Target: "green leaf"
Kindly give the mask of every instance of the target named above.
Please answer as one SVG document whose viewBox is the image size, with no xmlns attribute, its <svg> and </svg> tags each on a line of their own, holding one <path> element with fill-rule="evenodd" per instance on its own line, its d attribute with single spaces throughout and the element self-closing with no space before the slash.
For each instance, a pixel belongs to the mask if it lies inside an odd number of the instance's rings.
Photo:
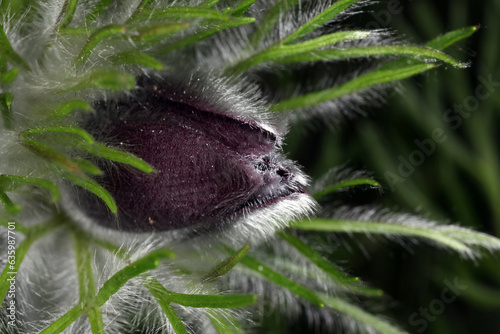
<svg viewBox="0 0 500 334">
<path fill-rule="evenodd" d="M 160 283 L 154 280 L 147 284 L 149 289 L 155 290 L 155 295 L 159 297 L 162 300 L 169 303 L 174 303 L 188 307 L 201 308 L 233 308 L 251 305 L 257 301 L 257 296 L 252 294 L 217 295 L 186 294 L 178 293 L 166 290 Z"/>
<path fill-rule="evenodd" d="M 435 49 L 440 50 L 444 50 L 449 46 L 454 44 L 470 36 L 476 32 L 479 28 L 479 26 L 472 26 L 452 31 L 436 38 L 426 44 L 426 46 Z"/>
<path fill-rule="evenodd" d="M 89 144 L 93 144 L 94 140 L 90 134 L 86 131 L 78 127 L 72 126 L 48 126 L 46 127 L 40 127 L 28 129 L 23 132 L 19 135 L 23 137 L 27 136 L 31 136 L 35 134 L 61 133 L 73 134 L 79 136 Z"/>
<path fill-rule="evenodd" d="M 381 186 L 377 181 L 367 178 L 359 178 L 355 179 L 342 181 L 338 183 L 324 189 L 313 194 L 313 197 L 318 200 L 324 197 L 341 189 L 356 186 L 365 185 L 380 188 Z"/>
<path fill-rule="evenodd" d="M 55 120 L 57 120 L 63 118 L 75 110 L 80 110 L 87 111 L 92 110 L 92 108 L 86 101 L 79 99 L 73 99 L 75 100 L 70 100 L 63 103 L 54 109 L 51 113 L 51 117 Z"/>
<path fill-rule="evenodd" d="M 40 143 L 34 140 L 21 136 L 21 144 L 35 154 L 50 162 L 56 163 L 62 167 L 75 173 L 81 172 L 79 166 L 68 157 L 55 150 L 49 146 Z"/>
<path fill-rule="evenodd" d="M 147 41 L 169 36 L 173 33 L 186 29 L 190 26 L 190 22 L 183 22 L 179 23 L 158 23 L 151 25 L 143 26 L 135 29 L 131 35 L 134 39 L 141 41 Z"/>
<path fill-rule="evenodd" d="M 19 71 L 18 68 L 15 67 L 10 70 L 4 73 L 1 73 L 0 76 L 0 84 L 5 85 L 10 85 L 17 77 Z"/>
<path fill-rule="evenodd" d="M 10 106 L 12 102 L 14 97 L 13 94 L 7 92 L 5 93 L 0 94 L 0 109 L 5 129 L 12 129 L 12 117 L 11 110 Z"/>
<path fill-rule="evenodd" d="M 4 175 L 0 175 L 0 190 L 8 190 L 13 184 L 17 183 L 21 183 L 33 185 L 42 187 L 48 189 L 52 194 L 52 201 L 55 202 L 59 200 L 60 196 L 59 189 L 56 184 L 50 181 L 43 179 L 39 178 L 19 176 L 12 175 L 8 175 L 2 174 Z"/>
<path fill-rule="evenodd" d="M 356 233 L 375 234 L 390 236 L 418 237 L 432 241 L 439 245 L 452 249 L 462 255 L 470 257 L 474 256 L 474 251 L 470 246 L 478 246 L 492 250 L 496 250 L 500 249 L 500 240 L 494 237 L 462 228 L 453 226 L 402 225 L 394 223 L 370 221 L 358 221 L 335 219 L 312 218 L 308 221 L 304 221 L 292 227 L 295 229 L 326 232 Z"/>
<path fill-rule="evenodd" d="M 308 22 L 300 27 L 281 42 L 284 44 L 288 44 L 293 42 L 303 37 L 309 33 L 320 27 L 324 24 L 331 20 L 336 16 L 349 7 L 354 4 L 361 0 L 339 0 L 323 12 L 319 14 Z"/>
<path fill-rule="evenodd" d="M 370 313 L 365 311 L 358 307 L 346 301 L 336 297 L 327 296 L 322 294 L 321 297 L 327 306 L 332 308 L 342 313 L 346 314 L 359 321 L 366 324 L 375 329 L 380 333 L 389 334 L 402 334 L 406 333 L 393 325 L 382 319 L 377 317 Z"/>
<path fill-rule="evenodd" d="M 88 38 L 88 42 L 84 45 L 79 54 L 76 61 L 77 65 L 81 65 L 89 58 L 93 51 L 100 42 L 105 39 L 113 36 L 125 34 L 126 29 L 124 26 L 118 25 L 109 25 L 98 29 Z"/>
<path fill-rule="evenodd" d="M 279 236 L 284 240 L 291 245 L 296 249 L 310 261 L 326 273 L 338 281 L 343 282 L 355 282 L 360 280 L 356 277 L 350 277 L 335 267 L 323 257 L 298 238 L 286 232 L 279 232 Z"/>
<path fill-rule="evenodd" d="M 174 259 L 174 254 L 171 250 L 165 249 L 161 249 L 153 251 L 144 257 L 131 263 L 116 273 L 104 283 L 104 284 L 97 294 L 96 299 L 96 305 L 101 306 L 126 283 L 131 279 L 147 271 L 158 267 L 160 260 L 165 258 Z"/>
<path fill-rule="evenodd" d="M 400 68 L 383 70 L 376 70 L 360 76 L 344 84 L 328 89 L 304 95 L 280 102 L 274 105 L 271 109 L 273 111 L 282 111 L 312 106 L 324 102 L 361 91 L 380 84 L 396 81 L 427 71 L 435 67 L 435 65 L 429 64 L 420 64 L 418 65 L 412 65 Z"/>
<path fill-rule="evenodd" d="M 58 19 L 58 28 L 64 28 L 70 24 L 73 19 L 74 14 L 77 6 L 78 0 L 65 0 L 63 7 Z"/>
<path fill-rule="evenodd" d="M 191 7 L 180 7 L 172 6 L 172 7 L 153 9 L 145 9 L 138 13 L 136 18 L 142 20 L 158 21 L 173 20 L 199 19 L 208 20 L 217 20 L 224 21 L 228 20 L 232 17 L 228 15 L 215 10 L 203 8 Z"/>
<path fill-rule="evenodd" d="M 466 64 L 457 61 L 451 57 L 437 50 L 432 49 L 428 47 L 410 46 L 390 46 L 357 47 L 342 49 L 338 49 L 318 50 L 311 52 L 288 56 L 281 58 L 277 58 L 272 62 L 277 63 L 308 62 L 315 61 L 323 61 L 339 59 L 344 59 L 360 57 L 377 56 L 410 56 L 423 59 L 430 58 L 440 60 L 453 66 L 459 68 L 463 68 L 467 67 Z"/>
<path fill-rule="evenodd" d="M 248 58 L 233 66 L 229 67 L 228 71 L 230 72 L 239 73 L 261 63 L 269 61 L 274 61 L 277 59 L 297 55 L 322 48 L 343 41 L 357 39 L 362 39 L 367 37 L 372 33 L 364 31 L 343 31 L 321 36 L 304 42 L 291 45 L 278 45 L 274 46 Z"/>
<path fill-rule="evenodd" d="M 472 35 L 477 29 L 477 27 L 469 27 L 467 28 L 459 29 L 448 33 L 433 40 L 427 43 L 425 47 L 432 48 L 442 51 L 443 50 L 452 44 L 457 42 Z M 398 68 L 416 63 L 415 60 L 402 59 L 398 59 L 398 60 L 388 63 L 380 67 L 379 70 L 382 70 Z M 461 64 L 461 68 L 466 67 L 466 64 L 459 63 Z"/>
<path fill-rule="evenodd" d="M 220 1 L 221 0 L 205 0 L 199 4 L 198 7 L 201 8 L 210 8 L 212 7 Z"/>
<path fill-rule="evenodd" d="M 14 215 L 18 213 L 20 211 L 21 207 L 18 205 L 14 204 L 10 198 L 9 199 L 8 195 L 1 191 L 0 192 L 0 202 L 5 208 L 8 213 Z"/>
<path fill-rule="evenodd" d="M 104 328 L 101 310 L 99 307 L 95 306 L 95 291 L 96 293 L 94 275 L 92 267 L 92 255 L 90 251 L 88 241 L 85 235 L 82 235 L 82 232 L 76 229 L 73 229 L 72 234 L 76 258 L 76 267 L 78 275 L 79 291 L 79 304 L 86 305 L 88 318 L 91 325 L 92 333 L 104 334 Z"/>
<path fill-rule="evenodd" d="M 63 332 L 66 328 L 77 320 L 81 316 L 85 313 L 84 308 L 82 304 L 78 304 L 75 306 L 62 316 L 42 331 L 41 330 L 40 334 L 57 334 Z"/>
<path fill-rule="evenodd" d="M 83 143 L 77 147 L 93 155 L 117 162 L 129 165 L 142 171 L 146 173 L 151 173 L 155 171 L 151 165 L 140 158 L 128 152 L 108 147 L 97 142 L 92 145 L 87 145 Z"/>
<path fill-rule="evenodd" d="M 23 69 L 28 70 L 30 69 L 28 65 L 24 59 L 15 52 L 10 43 L 6 35 L 2 24 L 0 24 L 0 53 L 2 57 L 6 57 L 8 61 L 9 61 L 14 65 Z"/>
<path fill-rule="evenodd" d="M 271 268 L 267 266 L 255 259 L 247 256 L 240 261 L 241 264 L 262 276 L 269 281 L 274 283 L 286 289 L 300 297 L 320 307 L 324 307 L 324 304 L 318 296 L 312 291 L 300 284 L 288 278 L 282 274 L 275 271 Z"/>
<path fill-rule="evenodd" d="M 249 249 L 249 245 L 247 243 L 239 250 L 234 254 L 220 263 L 211 270 L 210 273 L 205 276 L 204 281 L 213 281 L 220 277 L 224 275 L 228 272 L 245 256 Z"/>
<path fill-rule="evenodd" d="M 129 90 L 135 87 L 135 77 L 131 74 L 114 70 L 97 70 L 89 75 L 81 81 L 74 86 L 67 89 L 61 91 L 72 91 L 76 90 L 94 88 L 99 87 L 114 90 Z"/>
<path fill-rule="evenodd" d="M 62 174 L 68 180 L 82 188 L 83 188 L 89 191 L 100 198 L 108 207 L 113 214 L 117 214 L 117 207 L 116 203 L 110 193 L 98 183 L 84 175 L 73 173 L 66 172 Z"/>
<path fill-rule="evenodd" d="M 162 308 L 170 322 L 176 334 L 187 334 L 186 328 L 179 317 L 175 312 L 169 301 L 165 300 L 163 297 L 165 288 L 153 277 L 148 277 L 149 281 L 146 286 L 150 292 L 157 301 Z"/>
<path fill-rule="evenodd" d="M 130 65 L 139 65 L 144 66 L 158 70 L 162 70 L 164 67 L 162 63 L 156 59 L 149 55 L 139 51 L 134 50 L 130 51 L 127 51 L 119 53 L 112 57 L 111 59 L 113 63 L 119 65 L 123 64 Z"/>
<path fill-rule="evenodd" d="M 232 15 L 237 16 L 244 14 L 249 8 L 252 4 L 256 2 L 256 0 L 242 0 L 237 4 L 235 4 L 229 13 Z"/>
</svg>

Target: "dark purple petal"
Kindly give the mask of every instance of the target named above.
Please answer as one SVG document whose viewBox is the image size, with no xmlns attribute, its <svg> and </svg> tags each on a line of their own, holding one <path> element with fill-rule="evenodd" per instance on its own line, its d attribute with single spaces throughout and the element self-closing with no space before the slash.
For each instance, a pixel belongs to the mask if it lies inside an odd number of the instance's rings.
<svg viewBox="0 0 500 334">
<path fill-rule="evenodd" d="M 295 192 L 303 192 L 303 186 L 293 181 L 292 171 L 277 151 L 275 135 L 248 121 L 244 121 L 216 112 L 207 111 L 189 104 L 173 101 L 155 87 L 142 89 L 119 102 L 98 105 L 98 120 L 92 123 L 93 131 L 99 137 L 142 158 L 154 166 L 157 172 L 152 174 L 145 174 L 122 165 L 108 166 L 105 176 L 98 180 L 114 197 L 118 206 L 118 217 L 113 217 L 105 206 L 97 199 L 80 195 L 80 201 L 89 215 L 105 226 L 118 229 L 139 231 L 172 229 L 198 225 L 208 228 L 221 225 L 250 211 L 274 202 Z"/>
</svg>

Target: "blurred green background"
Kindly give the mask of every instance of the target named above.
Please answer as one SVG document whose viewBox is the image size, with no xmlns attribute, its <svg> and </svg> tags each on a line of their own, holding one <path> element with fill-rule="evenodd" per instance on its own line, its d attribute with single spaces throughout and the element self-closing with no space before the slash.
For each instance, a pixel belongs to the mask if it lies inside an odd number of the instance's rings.
<svg viewBox="0 0 500 334">
<path fill-rule="evenodd" d="M 390 0 L 369 6 L 370 12 L 357 17 L 358 23 L 395 30 L 403 39 L 422 44 L 445 32 L 467 26 L 480 25 L 479 31 L 465 41 L 445 51 L 461 61 L 471 61 L 470 69 L 459 70 L 445 66 L 419 77 L 405 81 L 395 89 L 389 90 L 386 103 L 380 107 L 364 108 L 370 114 L 342 124 L 336 129 L 318 126 L 311 131 L 291 129 L 287 149 L 292 157 L 304 166 L 307 172 L 314 177 L 320 176 L 333 166 L 344 165 L 373 172 L 373 176 L 385 186 L 383 196 L 352 193 L 350 201 L 379 204 L 397 211 L 415 213 L 444 223 L 456 223 L 500 237 L 500 151 L 498 143 L 500 138 L 500 0 L 455 0 L 443 1 L 420 0 L 406 1 Z M 336 239 L 338 245 L 334 257 L 353 273 L 386 292 L 389 308 L 386 313 L 411 333 L 500 333 L 500 261 L 498 254 L 475 261 L 462 260 L 443 250 L 421 244 L 403 246 L 393 242 L 382 242 L 356 236 L 355 240 L 348 237 Z M 447 286 L 454 282 L 457 287 L 454 293 Z M 433 137 L 435 130 L 441 135 Z"/>
</svg>

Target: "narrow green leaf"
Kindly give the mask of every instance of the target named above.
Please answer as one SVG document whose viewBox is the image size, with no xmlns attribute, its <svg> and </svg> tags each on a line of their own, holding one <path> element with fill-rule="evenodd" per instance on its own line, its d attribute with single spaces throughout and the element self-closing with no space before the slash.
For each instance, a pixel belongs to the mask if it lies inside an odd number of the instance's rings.
<svg viewBox="0 0 500 334">
<path fill-rule="evenodd" d="M 312 291 L 300 284 L 288 278 L 282 274 L 275 271 L 271 268 L 253 258 L 246 256 L 240 262 L 241 264 L 262 276 L 266 279 L 286 289 L 300 297 L 318 306 L 322 307 L 325 305 L 318 296 Z"/>
<path fill-rule="evenodd" d="M 128 152 L 123 151 L 109 147 L 96 142 L 92 145 L 79 145 L 78 148 L 96 156 L 100 157 L 117 162 L 129 165 L 142 171 L 146 173 L 151 173 L 155 171 L 151 165 L 140 158 Z"/>
<path fill-rule="evenodd" d="M 80 175 L 73 173 L 64 173 L 63 176 L 70 181 L 78 186 L 87 190 L 99 197 L 108 207 L 113 214 L 117 214 L 117 207 L 116 203 L 110 193 L 98 183 L 84 175 Z"/>
<path fill-rule="evenodd" d="M 338 183 L 324 189 L 313 194 L 313 196 L 317 201 L 325 196 L 335 192 L 341 189 L 350 187 L 363 185 L 368 186 L 380 188 L 381 186 L 377 181 L 367 178 L 359 178 L 355 179 L 342 181 Z"/>
<path fill-rule="evenodd" d="M 441 51 L 443 50 L 452 44 L 470 36 L 472 34 L 477 30 L 476 26 L 460 29 L 450 32 L 431 41 L 426 44 L 426 47 L 435 49 Z M 414 59 L 399 59 L 381 66 L 379 70 L 395 69 L 411 65 L 417 63 Z M 462 64 L 461 63 L 462 67 L 466 67 L 466 64 Z"/>
<path fill-rule="evenodd" d="M 10 85 L 17 77 L 19 71 L 18 68 L 15 67 L 10 70 L 0 75 L 0 84 L 5 85 Z"/>
<path fill-rule="evenodd" d="M 169 7 L 160 9 L 145 9 L 138 13 L 137 18 L 143 20 L 157 21 L 172 20 L 200 19 L 207 20 L 217 20 L 224 21 L 228 20 L 232 17 L 216 10 L 203 8 L 191 7 L 179 7 L 173 6 Z"/>
<path fill-rule="evenodd" d="M 224 275 L 229 271 L 245 256 L 249 249 L 249 245 L 247 243 L 239 250 L 234 254 L 223 261 L 217 265 L 205 276 L 204 281 L 213 281 L 220 277 Z"/>
<path fill-rule="evenodd" d="M 87 111 L 92 110 L 92 107 L 85 101 L 80 99 L 76 99 L 74 100 L 70 100 L 63 103 L 54 109 L 51 113 L 51 117 L 55 120 L 57 120 L 63 118 L 75 110 L 80 110 Z"/>
<path fill-rule="evenodd" d="M 132 51 L 128 51 L 122 52 L 117 54 L 111 59 L 113 63 L 119 65 L 123 64 L 130 65 L 139 65 L 144 66 L 158 70 L 162 70 L 164 67 L 162 63 L 156 59 L 145 53 L 138 51 L 134 50 Z"/>
<path fill-rule="evenodd" d="M 95 306 L 95 292 L 96 294 L 94 275 L 92 267 L 92 255 L 91 255 L 87 238 L 83 236 L 81 231 L 74 229 L 72 235 L 76 258 L 76 265 L 78 277 L 79 289 L 79 300 L 80 304 L 85 305 L 87 309 L 87 314 L 93 334 L 104 334 L 104 328 L 102 314 L 99 307 Z"/>
<path fill-rule="evenodd" d="M 129 90 L 135 87 L 135 80 L 134 76 L 128 73 L 112 70 L 99 70 L 92 73 L 74 86 L 62 91 L 72 91 L 82 89 L 86 89 L 99 87 L 114 90 Z"/>
<path fill-rule="evenodd" d="M 295 229 L 319 231 L 326 232 L 359 233 L 390 235 L 395 236 L 418 237 L 430 240 L 439 245 L 445 246 L 456 251 L 461 254 L 467 256 L 473 256 L 473 250 L 468 246 L 480 246 L 489 249 L 500 249 L 500 240 L 496 238 L 484 234 L 453 226 L 418 226 L 402 225 L 393 223 L 357 221 L 332 219 L 313 218 L 309 221 L 305 221 L 293 226 Z"/>
<path fill-rule="evenodd" d="M 167 37 L 174 33 L 185 29 L 190 26 L 190 22 L 182 22 L 180 23 L 158 23 L 151 25 L 144 26 L 134 29 L 136 30 L 132 33 L 132 37 L 140 41 L 147 41 L 157 39 L 161 37 Z"/>
<path fill-rule="evenodd" d="M 490 250 L 496 250 L 500 249 L 500 239 L 493 236 L 487 234 L 474 231 L 464 228 L 457 227 L 451 226 L 440 226 L 438 229 L 440 233 L 446 234 L 446 235 L 454 238 L 468 245 L 473 245 L 483 247 Z"/>
<path fill-rule="evenodd" d="M 66 156 L 46 145 L 40 143 L 36 141 L 25 137 L 21 137 L 21 144 L 35 154 L 51 162 L 56 163 L 65 168 L 75 173 L 81 172 L 79 166 Z"/>
<path fill-rule="evenodd" d="M 357 39 L 362 39 L 367 37 L 372 33 L 364 31 L 343 31 L 339 32 L 318 37 L 304 42 L 291 45 L 277 45 L 263 51 L 232 66 L 227 70 L 230 72 L 239 73 L 261 63 L 271 61 L 275 61 L 280 58 L 286 57 L 290 57 L 294 55 L 298 55 L 322 48 L 343 41 Z"/>
<path fill-rule="evenodd" d="M 2 57 L 6 57 L 14 66 L 20 67 L 26 70 L 30 69 L 28 65 L 24 59 L 15 52 L 6 35 L 2 24 L 0 24 L 0 53 Z"/>
<path fill-rule="evenodd" d="M 64 133 L 77 135 L 90 144 L 94 143 L 93 137 L 86 131 L 78 127 L 72 126 L 50 126 L 46 127 L 40 127 L 28 129 L 22 132 L 21 136 L 25 137 L 26 136 L 30 136 L 36 134 L 59 133 Z"/>
<path fill-rule="evenodd" d="M 354 282 L 359 281 L 359 278 L 353 277 L 348 276 L 334 266 L 323 257 L 298 238 L 289 233 L 285 232 L 279 232 L 279 236 L 295 248 L 308 259 L 319 268 L 331 276 L 335 279 L 341 282 Z"/>
<path fill-rule="evenodd" d="M 117 25 L 108 25 L 97 30 L 89 37 L 87 43 L 83 47 L 78 56 L 76 61 L 78 65 L 81 65 L 89 58 L 93 51 L 100 42 L 105 39 L 114 36 L 124 34 L 126 30 L 125 26 Z"/>
<path fill-rule="evenodd" d="M 221 0 L 204 0 L 197 6 L 200 8 L 210 8 L 212 7 L 220 1 Z"/>
<path fill-rule="evenodd" d="M 18 213 L 20 211 L 21 207 L 18 205 L 14 204 L 10 198 L 9 199 L 8 195 L 1 191 L 0 192 L 0 202 L 5 208 L 8 213 L 14 215 Z"/>
<path fill-rule="evenodd" d="M 248 24 L 255 22 L 255 18 L 251 17 L 242 17 L 240 18 L 234 18 L 227 22 L 218 23 L 216 26 L 207 28 L 204 30 L 198 31 L 192 35 L 188 37 L 184 37 L 180 40 L 160 51 L 160 54 L 165 54 L 170 52 L 174 50 L 180 49 L 195 43 L 203 40 L 217 33 L 222 30 L 240 26 Z"/>
<path fill-rule="evenodd" d="M 63 7 L 58 19 L 58 28 L 64 28 L 70 24 L 73 19 L 74 14 L 77 6 L 78 0 L 65 0 Z"/>
<path fill-rule="evenodd" d="M 176 334 L 187 334 L 186 328 L 179 317 L 175 312 L 175 311 L 168 301 L 163 298 L 163 292 L 164 288 L 157 280 L 150 276 L 149 280 L 150 280 L 146 286 L 158 303 L 162 308 L 170 322 Z"/>
<path fill-rule="evenodd" d="M 92 334 L 105 334 L 104 327 L 104 325 L 100 308 L 96 307 L 92 307 L 86 311 L 89 322 L 91 325 Z"/>
<path fill-rule="evenodd" d="M 101 306 L 114 294 L 127 282 L 131 279 L 147 271 L 158 267 L 160 259 L 168 258 L 172 259 L 175 255 L 172 251 L 165 249 L 160 249 L 150 253 L 141 259 L 135 261 L 116 273 L 109 279 L 104 284 L 97 294 L 96 299 L 96 305 Z"/>
<path fill-rule="evenodd" d="M 381 46 L 357 47 L 342 49 L 338 49 L 318 50 L 311 52 L 287 56 L 273 60 L 274 63 L 284 63 L 303 62 L 322 61 L 373 56 L 381 56 L 385 55 L 392 56 L 410 56 L 423 59 L 430 58 L 440 60 L 458 68 L 465 68 L 466 65 L 439 51 L 428 47 L 410 46 Z"/>
<path fill-rule="evenodd" d="M 0 94 L 0 109 L 5 129 L 12 129 L 12 115 L 10 106 L 12 102 L 14 97 L 13 94 L 7 92 L 5 93 Z"/>
<path fill-rule="evenodd" d="M 52 201 L 56 202 L 60 199 L 60 194 L 59 189 L 56 184 L 50 181 L 43 179 L 39 178 L 19 176 L 12 175 L 8 175 L 2 174 L 4 175 L 0 175 L 0 190 L 6 190 L 14 183 L 23 183 L 42 187 L 48 189 L 52 194 Z"/>
<path fill-rule="evenodd" d="M 284 44 L 288 44 L 293 42 L 303 37 L 309 33 L 320 27 L 324 24 L 331 20 L 336 16 L 354 4 L 361 0 L 339 0 L 327 9 L 315 17 L 305 24 L 300 27 L 281 42 Z"/>
<path fill-rule="evenodd" d="M 241 0 L 238 4 L 234 5 L 232 9 L 231 9 L 229 13 L 232 15 L 237 16 L 239 16 L 245 13 L 249 8 L 252 4 L 256 2 L 256 0 Z"/>
<path fill-rule="evenodd" d="M 372 297 L 379 297 L 384 295 L 384 294 L 383 290 L 374 288 L 367 287 L 363 285 L 356 285 L 353 284 L 345 286 L 350 293 L 353 293 L 357 295 L 360 295 Z"/>
<path fill-rule="evenodd" d="M 272 58 L 279 57 L 283 56 L 285 54 L 289 54 L 293 53 L 297 54 L 314 50 L 317 50 L 324 47 L 330 46 L 337 43 L 349 40 L 362 39 L 369 37 L 372 33 L 368 31 L 341 31 L 322 36 L 299 43 L 288 45 L 284 45 L 272 53 L 274 53 Z"/>
<path fill-rule="evenodd" d="M 149 287 L 156 290 L 163 300 L 185 306 L 197 308 L 233 308 L 251 305 L 257 301 L 257 296 L 252 294 L 217 295 L 186 294 L 178 293 L 166 290 L 162 285 L 161 289 L 153 280 L 152 284 L 148 283 Z"/>
<path fill-rule="evenodd" d="M 428 47 L 439 50 L 444 50 L 449 46 L 458 42 L 470 36 L 476 32 L 479 28 L 479 26 L 472 26 L 452 31 L 440 36 L 429 42 L 425 45 Z"/>
<path fill-rule="evenodd" d="M 40 334 L 55 334 L 62 333 L 66 328 L 77 320 L 81 316 L 85 313 L 83 306 L 84 305 L 78 304 L 71 309 L 61 317 L 44 329 Z"/>
<path fill-rule="evenodd" d="M 404 334 L 407 333 L 403 331 L 384 320 L 375 316 L 372 314 L 363 310 L 357 306 L 354 305 L 346 301 L 336 297 L 327 296 L 322 294 L 321 297 L 327 306 L 332 308 L 342 313 L 346 314 L 359 321 L 363 323 L 368 325 L 376 330 L 381 333 L 388 334 Z"/>
<path fill-rule="evenodd" d="M 400 80 L 429 70 L 435 67 L 435 65 L 429 64 L 420 64 L 418 65 L 412 65 L 396 69 L 376 70 L 360 76 L 344 84 L 325 90 L 304 95 L 280 102 L 274 105 L 271 110 L 276 112 L 312 106 L 324 102 L 361 91 L 377 85 Z"/>
<path fill-rule="evenodd" d="M 276 26 L 280 19 L 281 15 L 287 11 L 299 1 L 297 0 L 281 0 L 277 1 L 275 5 L 267 11 L 265 16 L 260 24 L 256 28 L 255 32 L 251 35 L 249 44 L 255 48 L 257 48 L 259 45 L 272 30 Z"/>
</svg>

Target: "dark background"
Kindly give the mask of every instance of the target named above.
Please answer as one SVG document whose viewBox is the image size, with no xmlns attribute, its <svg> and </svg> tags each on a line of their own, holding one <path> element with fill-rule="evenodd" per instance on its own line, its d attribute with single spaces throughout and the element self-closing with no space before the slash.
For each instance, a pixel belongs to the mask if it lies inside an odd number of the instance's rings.
<svg viewBox="0 0 500 334">
<path fill-rule="evenodd" d="M 447 49 L 447 53 L 462 61 L 470 62 L 471 66 L 463 71 L 445 65 L 429 73 L 405 81 L 395 89 L 390 90 L 382 107 L 364 108 L 370 115 L 343 123 L 334 130 L 318 125 L 311 131 L 291 129 L 287 149 L 292 157 L 304 166 L 307 172 L 314 177 L 320 176 L 333 166 L 344 165 L 357 169 L 372 171 L 375 178 L 386 187 L 383 195 L 353 193 L 350 200 L 380 204 L 396 211 L 415 213 L 443 223 L 456 223 L 500 237 L 500 163 L 499 159 L 500 73 L 500 1 L 464 0 L 436 1 L 425 0 L 397 1 L 382 1 L 367 8 L 371 11 L 356 18 L 360 24 L 377 22 L 380 28 L 391 28 L 408 41 L 422 44 L 448 31 L 472 25 L 481 25 L 480 29 L 472 37 Z M 386 292 L 388 305 L 387 315 L 397 320 L 402 327 L 413 333 L 500 333 L 500 261 L 498 256 L 485 253 L 483 258 L 475 261 L 459 259 L 456 254 L 424 244 L 407 245 L 364 238 L 341 238 L 333 259 L 340 261 L 355 274 Z M 396 173 L 402 160 L 418 157 L 414 150 L 422 151 L 415 141 L 428 142 L 436 128 L 444 129 L 447 140 L 436 144 L 434 153 L 424 154 L 424 160 L 392 189 L 386 172 Z M 481 81 L 489 78 L 499 83 L 487 98 L 477 95 L 478 86 L 481 94 L 486 92 Z M 460 287 L 455 295 L 447 293 L 447 282 L 456 282 Z M 462 106 L 463 116 L 453 111 L 455 105 Z"/>
</svg>

